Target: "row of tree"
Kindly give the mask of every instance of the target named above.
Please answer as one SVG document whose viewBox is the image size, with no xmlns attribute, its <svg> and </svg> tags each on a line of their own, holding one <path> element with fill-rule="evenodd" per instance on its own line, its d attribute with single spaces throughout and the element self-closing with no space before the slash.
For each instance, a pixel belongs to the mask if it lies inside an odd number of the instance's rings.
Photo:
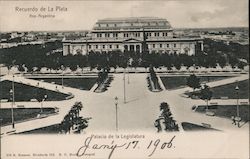
<svg viewBox="0 0 250 159">
<path fill-rule="evenodd" d="M 191 75 L 187 78 L 187 86 L 188 86 L 192 88 L 193 88 L 193 92 L 189 95 L 192 96 L 196 96 L 205 101 L 207 105 L 206 111 L 207 109 L 208 111 L 208 101 L 212 99 L 213 93 L 210 89 L 210 87 L 206 85 L 202 86 L 201 87 L 200 80 L 195 74 L 193 74 Z M 200 89 L 199 91 L 195 92 L 195 89 Z"/>
<path fill-rule="evenodd" d="M 72 107 L 69 112 L 64 118 L 60 125 L 61 127 L 61 132 L 64 133 L 71 133 L 71 130 L 74 130 L 74 132 L 79 133 L 88 126 L 88 119 L 83 117 L 79 115 L 81 110 L 83 109 L 83 106 L 81 102 L 76 102 Z"/>
<path fill-rule="evenodd" d="M 161 132 L 162 130 L 169 131 L 178 131 L 179 129 L 178 125 L 177 125 L 175 120 L 173 119 L 171 111 L 170 111 L 168 103 L 164 102 L 163 101 L 160 105 L 160 109 L 161 113 L 160 117 L 155 122 L 155 127 L 156 127 L 158 132 Z"/>
<path fill-rule="evenodd" d="M 0 63 L 8 67 L 9 69 L 13 66 L 18 66 L 19 71 L 23 71 L 27 70 L 28 72 L 39 71 L 44 67 L 54 70 L 59 70 L 69 67 L 73 72 L 78 68 L 82 68 L 87 67 L 100 69 L 105 68 L 111 68 L 124 67 L 122 68 L 131 67 L 143 67 L 147 68 L 151 65 L 157 68 L 163 66 L 169 69 L 173 67 L 179 69 L 183 66 L 189 67 L 193 66 L 212 67 L 219 65 L 222 67 L 229 66 L 242 68 L 247 64 L 249 56 L 249 45 L 242 45 L 234 43 L 227 45 L 222 42 L 214 41 L 210 39 L 204 39 L 204 52 L 198 50 L 195 55 L 177 54 L 160 53 L 155 52 L 149 53 L 147 50 L 142 53 L 136 52 L 122 52 L 119 50 L 107 52 L 95 52 L 91 51 L 86 55 L 79 54 L 63 56 L 62 52 L 53 52 L 57 49 L 62 48 L 62 44 L 60 41 L 48 42 L 44 44 L 30 45 L 19 46 L 10 48 L 0 49 Z"/>
<path fill-rule="evenodd" d="M 153 67 L 151 66 L 150 65 L 149 72 L 149 78 L 148 79 L 149 83 L 149 87 L 152 91 L 153 89 L 157 91 L 158 91 L 162 90 L 159 84 L 159 81 L 157 76 L 155 72 Z"/>
</svg>

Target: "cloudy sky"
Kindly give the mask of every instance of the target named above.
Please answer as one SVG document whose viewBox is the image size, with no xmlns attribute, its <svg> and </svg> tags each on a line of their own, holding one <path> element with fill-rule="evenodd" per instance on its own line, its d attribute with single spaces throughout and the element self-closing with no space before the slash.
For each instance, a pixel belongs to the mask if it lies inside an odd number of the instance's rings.
<svg viewBox="0 0 250 159">
<path fill-rule="evenodd" d="M 113 17 L 131 17 L 150 16 L 166 18 L 174 28 L 191 28 L 214 27 L 227 27 L 248 26 L 248 0 L 156 0 L 158 1 L 150 0 L 146 0 L 130 1 L 126 0 L 110 1 L 100 0 L 90 1 L 86 0 L 84 1 L 37 1 L 39 2 L 31 1 L 0 1 L 0 31 L 15 31 L 60 30 L 89 30 L 98 19 Z M 39 10 L 36 12 L 17 11 L 16 7 L 23 8 L 30 8 L 34 7 Z M 37 15 L 55 15 L 55 18 L 43 18 L 39 17 L 31 19 L 30 14 Z M 49 12 L 48 7 L 56 9 L 56 6 L 67 8 L 67 11 L 57 11 Z M 45 12 L 40 11 L 41 7 L 47 8 Z"/>
</svg>

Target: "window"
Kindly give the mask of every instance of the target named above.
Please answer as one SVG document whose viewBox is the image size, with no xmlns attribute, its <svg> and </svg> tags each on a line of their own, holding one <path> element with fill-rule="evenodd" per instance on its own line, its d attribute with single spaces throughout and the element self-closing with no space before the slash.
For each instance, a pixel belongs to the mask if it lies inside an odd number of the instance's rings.
<svg viewBox="0 0 250 159">
<path fill-rule="evenodd" d="M 128 33 L 124 33 L 124 37 L 128 37 Z"/>
<path fill-rule="evenodd" d="M 107 27 L 110 25 L 106 24 L 106 28 Z"/>
<path fill-rule="evenodd" d="M 105 37 L 109 37 L 109 33 L 105 33 Z"/>
<path fill-rule="evenodd" d="M 166 31 L 165 36 L 168 36 L 168 33 Z"/>
<path fill-rule="evenodd" d="M 159 37 L 159 32 L 156 32 L 154 33 L 155 37 Z"/>
<path fill-rule="evenodd" d="M 166 48 L 169 48 L 169 44 L 165 45 L 168 47 Z"/>
<path fill-rule="evenodd" d="M 97 37 L 102 37 L 102 34 L 101 33 L 97 33 Z"/>
<path fill-rule="evenodd" d="M 103 49 L 105 49 L 105 45 L 103 45 Z"/>
<path fill-rule="evenodd" d="M 174 44 L 174 47 L 176 47 L 176 44 Z"/>
<path fill-rule="evenodd" d="M 118 37 L 118 34 L 117 33 L 113 33 L 113 37 Z"/>
<path fill-rule="evenodd" d="M 91 45 L 89 45 L 89 49 L 91 49 Z"/>
<path fill-rule="evenodd" d="M 114 24 L 115 28 L 117 25 L 118 24 Z"/>
<path fill-rule="evenodd" d="M 124 37 L 128 37 L 128 33 L 124 33 Z"/>
<path fill-rule="evenodd" d="M 112 45 L 109 45 L 109 48 L 112 49 Z"/>
<path fill-rule="evenodd" d="M 155 48 L 155 44 L 153 44 L 153 48 Z"/>
<path fill-rule="evenodd" d="M 98 49 L 98 45 L 96 45 L 96 49 Z"/>
<path fill-rule="evenodd" d="M 160 48 L 162 48 L 162 44 L 160 44 Z"/>
<path fill-rule="evenodd" d="M 119 47 L 119 45 L 116 45 L 117 50 Z"/>
</svg>

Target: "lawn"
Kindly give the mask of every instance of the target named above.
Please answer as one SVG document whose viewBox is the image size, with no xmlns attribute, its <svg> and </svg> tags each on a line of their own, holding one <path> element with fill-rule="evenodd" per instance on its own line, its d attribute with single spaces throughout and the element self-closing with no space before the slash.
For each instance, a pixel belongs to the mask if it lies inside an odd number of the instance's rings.
<svg viewBox="0 0 250 159">
<path fill-rule="evenodd" d="M 190 76 L 165 76 L 167 77 L 161 76 L 163 77 L 160 77 L 166 89 L 176 89 L 186 86 L 187 80 L 187 78 Z M 230 78 L 233 76 L 197 76 L 200 78 L 200 82 L 207 82 L 216 81 L 228 78 Z"/>
<path fill-rule="evenodd" d="M 37 115 L 41 113 L 41 109 L 39 108 L 15 108 L 13 109 L 14 119 L 15 123 L 16 123 L 28 120 L 35 119 L 36 119 Z M 11 115 L 11 109 L 9 108 L 1 108 L 0 111 L 0 116 L 1 126 L 3 126 L 11 124 L 12 120 Z M 55 112 L 55 108 L 43 108 L 43 114 L 54 114 Z"/>
<path fill-rule="evenodd" d="M 32 99 L 36 99 L 41 95 L 47 95 L 47 97 L 46 101 L 56 101 L 65 100 L 69 95 L 62 93 L 45 89 L 32 86 L 20 83 L 18 83 L 14 82 L 15 97 L 15 101 L 17 102 L 24 101 L 29 101 Z M 1 87 L 0 95 L 0 99 L 8 99 L 10 102 L 11 100 L 10 89 L 12 89 L 12 82 L 7 80 L 0 82 L 0 89 Z"/>
<path fill-rule="evenodd" d="M 69 87 L 76 88 L 82 90 L 90 90 L 96 82 L 97 78 L 81 78 L 77 77 L 79 78 L 63 78 L 63 85 Z M 54 82 L 55 84 L 62 85 L 62 79 L 61 77 L 59 78 L 33 78 L 31 79 L 40 80 L 44 80 L 42 81 L 50 83 Z"/>
<path fill-rule="evenodd" d="M 242 81 L 236 82 L 228 84 L 215 87 L 212 87 L 211 90 L 213 93 L 212 99 L 221 99 L 221 97 L 223 97 L 227 99 L 238 99 L 237 94 L 235 90 L 235 88 L 238 84 L 239 90 L 239 98 L 242 99 L 249 99 L 249 82 L 248 80 L 244 80 Z M 196 91 L 194 92 L 190 92 L 184 93 L 189 96 L 190 96 L 195 99 L 199 99 L 200 93 L 200 91 Z M 196 95 L 197 97 L 197 98 L 195 97 Z"/>
<path fill-rule="evenodd" d="M 59 134 L 62 129 L 61 125 L 60 124 L 57 124 L 49 126 L 36 129 L 33 130 L 20 133 L 21 134 Z"/>
<path fill-rule="evenodd" d="M 197 125 L 192 123 L 184 122 L 181 123 L 181 124 L 183 128 L 184 131 L 197 131 L 212 130 L 217 130 L 215 129 L 206 127 L 201 125 Z"/>
<path fill-rule="evenodd" d="M 210 106 L 208 107 L 209 111 L 214 112 L 215 114 L 215 116 L 227 118 L 230 118 L 230 120 L 232 116 L 236 116 L 237 108 L 237 106 L 235 105 L 219 105 L 217 106 Z M 250 109 L 249 105 L 240 105 L 239 107 L 239 111 L 240 117 L 241 117 L 243 121 L 249 121 L 249 109 Z M 206 105 L 200 105 L 199 107 L 198 105 L 195 111 L 197 112 L 204 113 L 206 112 Z"/>
<path fill-rule="evenodd" d="M 220 86 L 211 88 L 211 89 L 213 93 L 213 99 L 218 99 L 222 97 L 228 97 L 230 99 L 236 99 L 237 97 L 237 95 L 235 89 L 235 88 L 238 83 L 239 91 L 239 98 L 242 99 L 249 99 L 249 81 L 247 80 L 243 80 L 245 81 L 239 81 L 237 84 L 237 82 Z"/>
</svg>

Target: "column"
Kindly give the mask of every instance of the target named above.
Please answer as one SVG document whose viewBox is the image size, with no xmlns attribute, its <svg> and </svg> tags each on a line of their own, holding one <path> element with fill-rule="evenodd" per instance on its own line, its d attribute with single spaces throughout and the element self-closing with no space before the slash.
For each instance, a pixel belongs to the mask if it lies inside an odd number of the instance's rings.
<svg viewBox="0 0 250 159">
<path fill-rule="evenodd" d="M 204 48 L 203 44 L 203 40 L 201 43 L 201 50 L 202 52 Z"/>
</svg>

